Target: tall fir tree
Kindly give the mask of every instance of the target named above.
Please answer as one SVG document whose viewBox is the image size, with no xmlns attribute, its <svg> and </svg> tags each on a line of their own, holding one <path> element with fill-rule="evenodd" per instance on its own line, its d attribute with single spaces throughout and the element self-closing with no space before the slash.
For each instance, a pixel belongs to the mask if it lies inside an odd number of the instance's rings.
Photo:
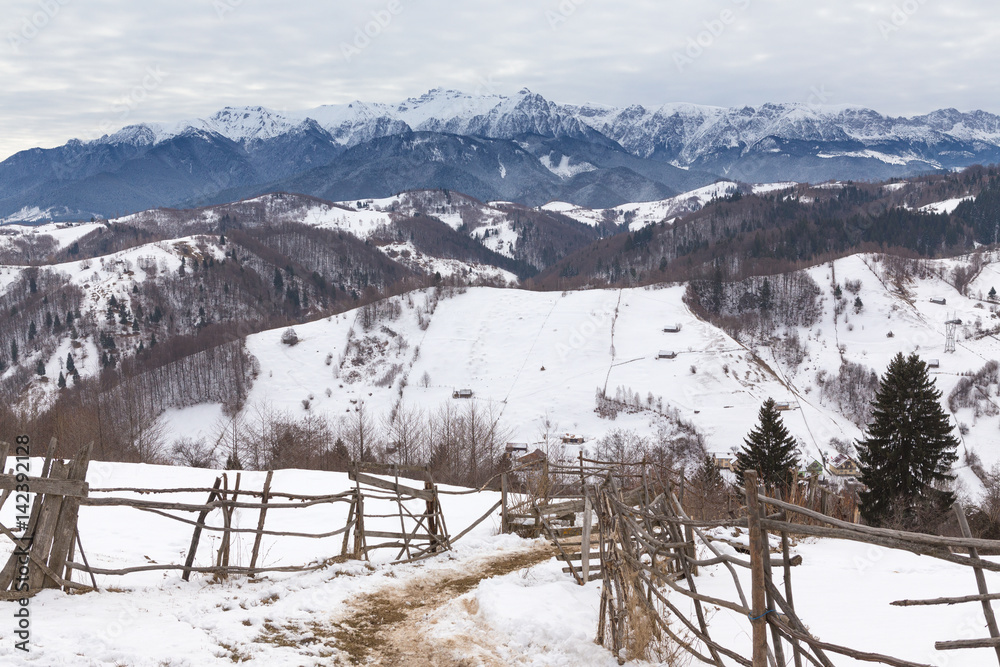
<svg viewBox="0 0 1000 667">
<path fill-rule="evenodd" d="M 959 444 L 948 417 L 940 402 L 941 392 L 929 376 L 926 364 L 914 353 L 905 358 L 900 352 L 891 361 L 882 379 L 873 404 L 872 420 L 867 429 L 865 437 L 857 443 L 861 481 L 867 488 L 860 493 L 860 511 L 866 522 L 872 525 L 901 520 L 907 528 L 919 528 L 920 516 L 930 512 L 940 513 L 949 509 L 955 500 L 954 494 L 936 487 L 955 479 L 949 472 L 957 457 L 955 451 Z"/>
<path fill-rule="evenodd" d="M 784 425 L 773 398 L 768 398 L 759 410 L 759 423 L 745 439 L 744 447 L 736 453 L 736 461 L 738 468 L 736 475 L 740 485 L 744 483 L 743 470 L 757 470 L 759 482 L 766 487 L 786 491 L 794 477 L 799 462 L 795 451 L 795 442 Z"/>
</svg>

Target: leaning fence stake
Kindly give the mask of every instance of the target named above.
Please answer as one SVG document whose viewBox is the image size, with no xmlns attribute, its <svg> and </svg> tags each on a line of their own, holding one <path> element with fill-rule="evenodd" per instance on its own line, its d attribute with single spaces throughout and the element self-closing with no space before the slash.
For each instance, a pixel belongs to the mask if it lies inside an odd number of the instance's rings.
<svg viewBox="0 0 1000 667">
<path fill-rule="evenodd" d="M 757 492 L 757 473 L 753 471 L 745 471 L 744 476 L 749 532 L 752 582 L 751 601 L 752 644 L 752 667 L 768 667 L 767 656 L 767 621 L 765 617 L 770 612 L 766 608 L 766 590 L 764 566 L 764 558 L 768 557 L 762 539 Z"/>
</svg>

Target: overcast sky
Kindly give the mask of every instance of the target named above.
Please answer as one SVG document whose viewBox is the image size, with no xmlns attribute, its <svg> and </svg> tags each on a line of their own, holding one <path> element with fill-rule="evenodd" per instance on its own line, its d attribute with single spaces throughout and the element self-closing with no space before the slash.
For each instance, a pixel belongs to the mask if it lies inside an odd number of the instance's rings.
<svg viewBox="0 0 1000 667">
<path fill-rule="evenodd" d="M 355 100 L 394 102 L 439 87 L 510 94 L 525 86 L 557 102 L 658 106 L 671 101 L 733 106 L 771 101 L 865 105 L 893 115 L 911 115 L 945 107 L 1000 111 L 1000 12 L 988 0 L 506 0 L 248 0 L 5 0 L 0 26 L 0 159 L 25 148 L 57 146 L 74 137 L 90 139 L 130 123 L 204 117 L 227 105 L 259 105 L 290 110 Z"/>
</svg>

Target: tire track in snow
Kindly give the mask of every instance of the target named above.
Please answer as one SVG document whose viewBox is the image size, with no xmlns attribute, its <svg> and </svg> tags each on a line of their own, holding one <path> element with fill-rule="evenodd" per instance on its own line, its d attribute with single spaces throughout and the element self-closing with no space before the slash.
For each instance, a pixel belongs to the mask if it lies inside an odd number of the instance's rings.
<svg viewBox="0 0 1000 667">
<path fill-rule="evenodd" d="M 521 366 L 517 372 L 511 386 L 502 402 L 503 406 L 497 418 L 497 423 L 502 417 L 507 405 L 508 400 L 513 392 L 537 344 L 552 314 L 559 303 L 559 298 L 553 304 L 542 323 L 533 341 L 531 346 L 526 354 Z"/>
</svg>

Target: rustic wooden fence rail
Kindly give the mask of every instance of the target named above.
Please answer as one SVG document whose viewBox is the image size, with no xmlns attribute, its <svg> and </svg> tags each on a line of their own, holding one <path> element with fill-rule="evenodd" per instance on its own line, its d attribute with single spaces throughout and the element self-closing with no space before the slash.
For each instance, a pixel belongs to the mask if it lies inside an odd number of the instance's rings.
<svg viewBox="0 0 1000 667">
<path fill-rule="evenodd" d="M 609 475 L 602 483 L 592 485 L 603 581 L 598 641 L 613 651 L 622 664 L 627 657 L 642 657 L 652 638 L 667 638 L 701 663 L 720 666 L 734 664 L 756 667 L 787 664 L 832 667 L 831 655 L 898 667 L 930 667 L 921 663 L 822 641 L 813 636 L 795 609 L 791 569 L 802 561 L 790 554 L 790 536 L 818 536 L 850 540 L 924 555 L 971 568 L 979 593 L 960 597 L 896 601 L 897 606 L 981 603 L 990 634 L 989 638 L 935 642 L 936 651 L 993 647 L 1000 661 L 1000 635 L 990 602 L 1000 597 L 988 590 L 983 570 L 1000 571 L 1000 564 L 979 558 L 978 549 L 996 550 L 1000 542 L 972 538 L 960 506 L 955 507 L 965 537 L 943 537 L 863 526 L 832 518 L 810 509 L 770 497 L 757 488 L 756 473 L 746 472 L 745 518 L 716 521 L 694 521 L 686 512 L 671 481 L 659 481 L 652 499 L 650 481 L 644 478 L 640 493 L 623 485 L 623 479 Z M 706 605 L 734 612 L 745 618 L 752 638 L 752 654 L 746 655 L 713 639 L 706 615 Z M 723 566 L 732 578 L 735 594 L 730 600 L 698 592 L 696 569 Z M 746 559 L 724 553 L 708 528 L 742 528 L 749 532 L 749 546 L 738 545 L 748 555 Z M 737 568 L 749 569 L 751 584 L 748 597 Z M 772 556 L 769 535 L 780 536 L 780 553 Z M 680 610 L 677 599 L 688 599 L 694 618 Z M 775 585 L 774 570 L 782 571 L 784 586 Z M 801 523 L 790 521 L 794 514 Z"/>
<path fill-rule="evenodd" d="M 12 497 L 27 511 L 31 494 L 29 518 L 10 528 L 0 523 L 0 533 L 13 542 L 14 549 L 0 573 L 0 599 L 15 599 L 30 596 L 45 588 L 88 590 L 97 589 L 96 576 L 118 576 L 151 571 L 179 571 L 186 582 L 193 573 L 209 574 L 220 580 L 232 576 L 254 576 L 270 572 L 305 572 L 326 567 L 330 562 L 345 559 L 367 559 L 374 550 L 394 549 L 394 563 L 423 559 L 449 549 L 453 543 L 496 513 L 501 501 L 454 538 L 449 535 L 439 496 L 478 492 L 439 489 L 426 468 L 355 463 L 348 475 L 356 488 L 334 494 L 307 494 L 284 491 L 273 488 L 273 471 L 267 471 L 262 488 L 248 488 L 240 471 L 221 474 L 212 487 L 158 488 L 91 488 L 85 480 L 92 448 L 84 446 L 68 464 L 54 459 L 55 441 L 51 443 L 39 477 L 24 473 L 0 474 L 0 509 Z M 156 563 L 117 568 L 96 567 L 87 560 L 77 525 L 80 507 L 125 507 L 191 526 L 193 535 L 183 563 Z M 301 565 L 263 566 L 259 564 L 263 537 L 325 539 L 343 536 L 336 554 Z M 346 519 L 342 524 L 311 532 L 268 528 L 276 522 L 275 511 L 347 505 Z M 210 565 L 195 565 L 201 538 L 206 531 L 222 537 Z M 232 562 L 232 543 L 235 535 L 253 535 L 253 543 L 248 566 Z M 257 511 L 256 528 L 240 527 L 232 520 L 235 510 Z M 367 529 L 366 519 L 399 520 L 399 531 Z M 157 498 L 179 494 L 204 495 L 204 502 L 183 502 Z M 422 484 L 401 483 L 403 474 L 423 479 Z M 5 462 L 10 446 L 0 442 L 0 462 Z M 87 585 L 72 580 L 73 572 L 87 575 Z"/>
</svg>

